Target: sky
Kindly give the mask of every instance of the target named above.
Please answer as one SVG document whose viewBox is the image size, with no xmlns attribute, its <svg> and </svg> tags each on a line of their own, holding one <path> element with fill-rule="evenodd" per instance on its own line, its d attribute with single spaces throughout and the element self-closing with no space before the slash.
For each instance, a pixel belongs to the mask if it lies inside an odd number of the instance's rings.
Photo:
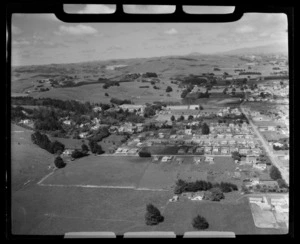
<svg viewBox="0 0 300 244">
<path fill-rule="evenodd" d="M 57 19 L 54 14 L 12 14 L 12 66 L 58 63 L 70 63 L 100 60 L 147 57 L 152 57 L 172 55 L 183 55 L 195 52 L 208 54 L 246 47 L 252 47 L 278 43 L 287 43 L 287 18 L 286 14 L 246 13 L 239 21 L 226 23 L 107 23 L 66 23 Z M 111 5 L 73 5 L 65 8 L 65 12 L 82 13 L 113 13 L 115 8 Z M 129 12 L 139 11 L 152 13 L 174 11 L 174 9 L 167 6 L 141 6 L 128 6 L 125 10 Z M 194 7 L 190 12 L 196 12 Z"/>
</svg>

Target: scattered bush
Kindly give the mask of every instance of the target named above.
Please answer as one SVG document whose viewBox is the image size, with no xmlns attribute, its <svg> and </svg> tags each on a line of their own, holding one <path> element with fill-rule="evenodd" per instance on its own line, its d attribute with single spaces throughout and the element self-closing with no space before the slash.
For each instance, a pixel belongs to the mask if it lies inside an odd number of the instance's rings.
<svg viewBox="0 0 300 244">
<path fill-rule="evenodd" d="M 59 151 L 64 151 L 65 147 L 64 144 L 61 143 L 57 141 L 51 142 L 46 134 L 42 134 L 38 131 L 36 132 L 35 132 L 31 135 L 31 139 L 33 143 L 53 154 L 57 153 Z"/>
<path fill-rule="evenodd" d="M 288 188 L 288 186 L 284 179 L 277 179 L 277 181 L 279 188 Z"/>
<path fill-rule="evenodd" d="M 197 215 L 193 220 L 192 224 L 195 229 L 202 230 L 206 229 L 210 226 L 209 225 L 206 219 L 203 217 L 199 215 Z"/>
<path fill-rule="evenodd" d="M 208 135 L 210 132 L 209 126 L 205 123 L 202 125 L 202 134 L 204 135 Z"/>
<path fill-rule="evenodd" d="M 279 170 L 276 166 L 273 165 L 273 167 L 272 165 L 269 172 L 271 179 L 275 180 L 282 179 L 282 176 Z"/>
<path fill-rule="evenodd" d="M 139 157 L 151 157 L 151 153 L 146 151 L 140 151 L 139 153 Z"/>
<path fill-rule="evenodd" d="M 172 92 L 173 91 L 172 87 L 168 86 L 166 89 L 166 92 Z"/>
<path fill-rule="evenodd" d="M 97 141 L 93 140 L 90 140 L 89 142 L 89 146 L 92 153 L 97 154 L 102 154 L 105 152 L 101 149 L 103 148 L 99 145 L 98 145 Z"/>
<path fill-rule="evenodd" d="M 66 166 L 66 162 L 65 164 L 63 160 L 60 156 L 57 156 L 54 161 L 55 166 L 58 168 L 63 168 Z"/>
<path fill-rule="evenodd" d="M 84 152 L 76 149 L 76 150 L 73 151 L 71 155 L 71 157 L 75 159 L 80 158 L 86 156 L 87 156 L 87 152 Z"/>
<path fill-rule="evenodd" d="M 219 187 L 215 187 L 211 189 L 210 190 L 205 192 L 204 195 L 203 199 L 205 200 L 216 201 L 220 201 L 220 200 L 225 198 L 225 197 L 222 191 Z"/>
<path fill-rule="evenodd" d="M 164 217 L 161 214 L 159 210 L 155 206 L 151 204 L 147 204 L 146 210 L 147 210 L 145 217 L 146 225 L 155 225 L 159 223 L 164 221 Z"/>
</svg>

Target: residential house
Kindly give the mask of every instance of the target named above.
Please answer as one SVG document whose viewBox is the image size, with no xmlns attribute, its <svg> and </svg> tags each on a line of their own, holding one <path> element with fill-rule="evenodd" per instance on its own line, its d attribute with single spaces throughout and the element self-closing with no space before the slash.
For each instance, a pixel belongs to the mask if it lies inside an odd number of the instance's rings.
<svg viewBox="0 0 300 244">
<path fill-rule="evenodd" d="M 185 154 L 186 152 L 186 148 L 180 148 L 177 153 L 180 154 Z"/>
<path fill-rule="evenodd" d="M 133 148 L 129 150 L 128 153 L 132 154 L 136 154 L 138 151 L 138 149 L 137 148 Z"/>
<path fill-rule="evenodd" d="M 86 138 L 88 134 L 88 132 L 83 132 L 79 134 L 79 137 L 82 138 Z"/>
<path fill-rule="evenodd" d="M 64 156 L 71 156 L 71 155 L 73 151 L 72 149 L 65 149 L 62 154 Z"/>
<path fill-rule="evenodd" d="M 197 147 L 195 152 L 198 154 L 203 154 L 204 152 L 204 148 L 202 147 Z"/>
<path fill-rule="evenodd" d="M 244 148 L 240 148 L 242 149 L 239 149 L 239 153 L 242 154 L 247 154 L 248 153 L 248 149 Z"/>
<path fill-rule="evenodd" d="M 221 154 L 223 154 L 224 155 L 229 153 L 229 151 L 227 147 L 225 147 L 221 149 Z"/>
<path fill-rule="evenodd" d="M 201 158 L 199 157 L 194 157 L 194 162 L 195 164 L 199 164 L 201 162 Z"/>
<path fill-rule="evenodd" d="M 254 164 L 253 163 L 253 167 L 260 170 L 265 170 L 267 167 L 266 163 L 258 162 Z"/>
<path fill-rule="evenodd" d="M 102 110 L 102 108 L 100 107 L 94 107 L 93 110 L 95 112 L 101 112 Z"/>
<path fill-rule="evenodd" d="M 171 160 L 172 156 L 166 156 L 162 157 L 162 161 L 161 159 L 162 162 L 166 162 L 170 160 Z"/>
<path fill-rule="evenodd" d="M 71 120 L 65 120 L 64 119 L 63 124 L 67 125 L 71 125 Z"/>
<path fill-rule="evenodd" d="M 271 187 L 275 187 L 277 186 L 278 188 L 278 184 L 276 180 L 261 179 L 260 178 L 259 183 L 262 187 L 264 185 L 268 187 L 270 186 Z"/>
<path fill-rule="evenodd" d="M 194 152 L 194 148 L 192 147 L 190 147 L 187 152 L 189 154 L 193 154 Z"/>
<path fill-rule="evenodd" d="M 218 147 L 214 147 L 212 151 L 213 154 L 219 154 L 219 148 Z"/>
<path fill-rule="evenodd" d="M 214 161 L 214 158 L 210 156 L 206 156 L 205 159 L 205 161 L 210 162 Z"/>
<path fill-rule="evenodd" d="M 255 156 L 248 156 L 247 155 L 246 160 L 249 164 L 255 164 L 257 161 L 257 157 Z"/>
</svg>

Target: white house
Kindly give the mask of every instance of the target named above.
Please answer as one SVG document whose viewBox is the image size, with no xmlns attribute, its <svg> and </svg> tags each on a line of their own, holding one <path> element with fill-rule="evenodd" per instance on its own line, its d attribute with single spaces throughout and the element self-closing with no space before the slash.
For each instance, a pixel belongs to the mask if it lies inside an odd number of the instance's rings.
<svg viewBox="0 0 300 244">
<path fill-rule="evenodd" d="M 260 170 L 265 170 L 267 167 L 266 163 L 256 163 L 252 165 L 254 166 L 253 167 Z"/>
<path fill-rule="evenodd" d="M 83 132 L 79 134 L 79 137 L 82 138 L 86 138 L 88 134 L 88 132 Z"/>
<path fill-rule="evenodd" d="M 211 162 L 214 161 L 214 158 L 209 156 L 206 156 L 205 159 L 205 161 Z"/>
</svg>

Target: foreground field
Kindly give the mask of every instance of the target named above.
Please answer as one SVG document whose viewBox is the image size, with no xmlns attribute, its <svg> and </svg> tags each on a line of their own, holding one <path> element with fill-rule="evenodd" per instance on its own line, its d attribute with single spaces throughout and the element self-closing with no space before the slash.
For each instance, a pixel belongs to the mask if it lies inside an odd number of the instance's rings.
<svg viewBox="0 0 300 244">
<path fill-rule="evenodd" d="M 12 234 L 61 235 L 67 232 L 86 231 L 112 231 L 119 235 L 129 231 L 173 231 L 180 236 L 186 231 L 194 231 L 191 222 L 193 217 L 198 213 L 206 217 L 210 225 L 209 230 L 223 231 L 233 231 L 237 234 L 280 234 L 284 232 L 280 229 L 262 229 L 255 227 L 248 202 L 236 200 L 241 197 L 236 193 L 226 195 L 226 200 L 218 203 L 202 201 L 196 202 L 181 198 L 179 202 L 172 203 L 168 201 L 174 194 L 172 188 L 177 178 L 190 179 L 208 179 L 207 170 L 212 169 L 220 172 L 234 170 L 234 166 L 231 158 L 215 158 L 215 164 L 194 165 L 192 161 L 192 157 L 188 157 L 180 164 L 174 161 L 168 163 L 154 162 L 147 158 L 115 156 L 97 156 L 93 155 L 70 162 L 65 168 L 53 172 L 47 167 L 53 163 L 53 155 L 33 145 L 30 139 L 31 132 L 27 131 L 20 127 L 12 126 L 12 187 L 11 210 Z M 157 226 L 146 226 L 144 218 L 147 203 L 151 203 L 157 206 L 165 217 L 165 221 Z M 222 179 L 218 176 L 215 180 Z M 29 183 L 24 185 L 28 179 Z"/>
<path fill-rule="evenodd" d="M 11 175 L 12 191 L 17 190 L 21 188 L 26 184 L 30 182 L 35 182 L 39 180 L 46 174 L 50 172 L 49 166 L 53 165 L 54 156 L 46 151 L 41 149 L 35 145 L 31 141 L 31 135 L 32 131 L 16 125 L 12 125 L 11 130 Z"/>
<path fill-rule="evenodd" d="M 194 231 L 191 222 L 194 216 L 200 214 L 207 218 L 210 225 L 208 230 L 213 231 L 234 231 L 237 235 L 248 234 L 284 234 L 283 230 L 277 229 L 263 229 L 255 227 L 248 202 L 241 201 L 235 204 L 231 203 L 195 202 L 182 199 L 178 202 L 172 203 L 168 202 L 172 194 L 171 192 L 151 191 L 140 191 L 129 189 L 100 189 L 69 187 L 44 187 L 36 185 L 31 186 L 15 193 L 12 200 L 12 230 L 14 234 L 61 235 L 67 232 L 86 231 L 114 231 L 118 236 L 130 231 L 174 231 L 177 235 L 181 235 L 186 231 Z M 144 219 L 145 209 L 147 203 L 152 203 L 159 208 L 165 218 L 164 222 L 156 226 L 146 226 Z"/>
<path fill-rule="evenodd" d="M 88 157 L 79 159 L 72 162 L 68 163 L 67 167 L 57 171 L 42 182 L 44 185 L 84 185 L 107 186 L 137 187 L 138 183 L 149 163 L 149 159 L 143 159 L 136 157 L 116 157 L 94 156 L 92 155 Z"/>
</svg>

